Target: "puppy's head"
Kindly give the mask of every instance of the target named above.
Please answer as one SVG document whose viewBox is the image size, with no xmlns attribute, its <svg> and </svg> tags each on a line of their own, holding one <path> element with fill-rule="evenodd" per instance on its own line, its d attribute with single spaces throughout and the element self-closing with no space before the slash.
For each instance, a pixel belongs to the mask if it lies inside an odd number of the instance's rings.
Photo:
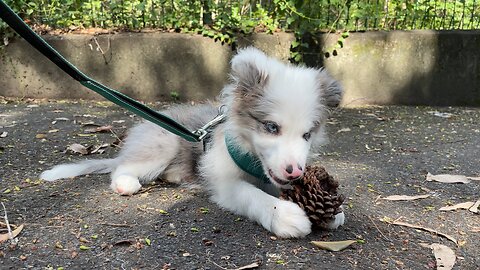
<svg viewBox="0 0 480 270">
<path fill-rule="evenodd" d="M 248 48 L 240 51 L 232 60 L 232 83 L 224 89 L 223 96 L 228 108 L 228 128 L 236 135 L 239 147 L 258 156 L 265 172 L 273 183 L 278 186 L 285 185 L 303 175 L 309 151 L 312 146 L 321 144 L 325 139 L 324 128 L 328 113 L 327 106 L 337 106 L 340 102 L 342 91 L 338 83 L 323 70 L 295 66 L 278 61 L 253 48 Z"/>
</svg>

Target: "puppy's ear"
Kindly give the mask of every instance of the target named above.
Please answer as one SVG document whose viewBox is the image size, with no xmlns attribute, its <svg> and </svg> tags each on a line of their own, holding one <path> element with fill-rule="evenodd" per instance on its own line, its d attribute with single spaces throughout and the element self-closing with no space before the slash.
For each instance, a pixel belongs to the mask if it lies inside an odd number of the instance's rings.
<svg viewBox="0 0 480 270">
<path fill-rule="evenodd" d="M 232 70 L 231 74 L 232 78 L 235 82 L 239 90 L 243 92 L 250 92 L 261 89 L 266 85 L 268 80 L 268 76 L 266 66 L 269 59 L 264 53 L 257 49 L 250 47 L 251 48 L 242 49 L 232 60 Z"/>
<path fill-rule="evenodd" d="M 318 74 L 317 79 L 319 83 L 322 93 L 326 105 L 332 107 L 337 107 L 340 103 L 342 98 L 343 90 L 339 82 L 334 79 L 323 69 L 321 69 Z"/>
</svg>

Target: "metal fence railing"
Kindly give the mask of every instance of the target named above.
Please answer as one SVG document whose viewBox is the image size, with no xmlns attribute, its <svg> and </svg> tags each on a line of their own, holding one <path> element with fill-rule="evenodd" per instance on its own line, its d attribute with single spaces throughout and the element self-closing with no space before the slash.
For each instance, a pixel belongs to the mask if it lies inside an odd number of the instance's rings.
<svg viewBox="0 0 480 270">
<path fill-rule="evenodd" d="M 26 20 L 31 24 L 42 25 L 53 28 L 91 27 L 136 29 L 149 28 L 172 29 L 198 29 L 206 26 L 216 29 L 233 29 L 247 32 L 258 29 L 298 29 L 307 27 L 311 30 L 338 30 L 361 31 L 365 30 L 426 29 L 444 30 L 457 29 L 478 29 L 480 25 L 480 0 L 464 0 L 460 1 L 444 0 L 304 0 L 300 1 L 290 0 L 243 0 L 239 1 L 227 0 L 114 0 L 110 1 L 92 0 L 58 0 L 54 1 L 42 0 L 7 0 L 6 2 Z M 0 22 L 0 28 L 6 26 Z"/>
<path fill-rule="evenodd" d="M 347 4 L 346 13 L 351 15 L 346 15 L 342 21 L 344 24 L 339 26 L 348 28 L 355 30 L 383 29 L 388 30 L 400 29 L 404 30 L 419 29 L 451 30 L 454 29 L 478 29 L 480 25 L 480 5 L 475 0 L 465 1 L 454 1 L 448 0 L 434 1 L 430 0 L 424 1 L 390 1 L 370 0 L 364 1 L 359 0 L 355 1 L 350 1 L 350 5 Z M 366 4 L 360 9 L 358 5 L 362 2 Z"/>
</svg>

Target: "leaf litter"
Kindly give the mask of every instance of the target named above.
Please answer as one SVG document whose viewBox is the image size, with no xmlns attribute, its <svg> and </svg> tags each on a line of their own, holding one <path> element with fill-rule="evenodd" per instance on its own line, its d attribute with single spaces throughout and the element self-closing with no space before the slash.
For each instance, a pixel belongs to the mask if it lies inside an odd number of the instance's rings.
<svg viewBox="0 0 480 270">
<path fill-rule="evenodd" d="M 76 144 L 69 145 L 67 148 L 67 152 L 69 151 L 76 154 L 86 155 L 93 154 L 97 154 L 95 153 L 101 154 L 105 152 L 105 148 L 106 148 L 111 145 L 107 143 L 105 143 L 100 145 L 92 146 L 94 145 L 87 146 L 87 147 L 80 144 L 74 143 Z"/>
<path fill-rule="evenodd" d="M 345 240 L 343 241 L 311 241 L 312 244 L 322 249 L 332 251 L 340 251 L 345 249 L 351 245 L 358 242 L 356 241 L 358 240 Z"/>
<path fill-rule="evenodd" d="M 12 231 L 8 233 L 2 234 L 0 234 L 0 243 L 5 241 L 9 239 L 13 239 L 20 234 L 24 227 L 24 225 L 22 224 Z"/>
<path fill-rule="evenodd" d="M 452 269 L 456 261 L 456 257 L 455 253 L 452 249 L 447 246 L 440 244 L 436 243 L 434 243 L 430 245 L 423 244 L 422 246 L 429 248 L 431 248 L 436 259 L 436 262 L 437 270 L 448 270 Z"/>
<path fill-rule="evenodd" d="M 470 177 L 463 175 L 458 175 L 444 174 L 434 175 L 430 173 L 427 173 L 426 177 L 426 181 L 434 181 L 444 183 L 462 183 L 466 184 L 471 182 L 472 181 L 480 181 L 480 177 Z"/>
<path fill-rule="evenodd" d="M 87 155 L 89 153 L 88 148 L 80 144 L 75 143 L 75 144 L 70 145 L 67 147 L 67 151 L 70 151 L 74 153 L 78 153 L 83 155 Z"/>
<path fill-rule="evenodd" d="M 441 207 L 439 210 L 442 211 L 451 211 L 461 209 L 469 209 L 473 207 L 475 203 L 473 202 L 465 202 L 461 203 L 450 206 Z"/>
<path fill-rule="evenodd" d="M 4 234 L 0 234 L 0 243 L 5 241 L 9 239 L 13 242 L 12 243 L 16 244 L 18 240 L 14 238 L 22 231 L 24 226 L 23 224 L 17 227 L 12 231 L 11 227 L 15 227 L 15 225 L 11 224 L 10 223 L 8 217 L 6 208 L 4 203 L 2 202 L 1 201 L 2 208 L 3 206 L 4 215 L 3 217 L 6 223 L 2 223 L 6 228 L 8 232 Z"/>
<path fill-rule="evenodd" d="M 350 128 L 343 128 L 339 130 L 338 129 L 337 133 L 348 132 L 352 131 L 351 130 Z"/>
<path fill-rule="evenodd" d="M 426 194 L 422 194 L 424 195 L 417 195 L 413 196 L 407 195 L 393 195 L 386 197 L 385 197 L 380 198 L 384 200 L 397 201 L 409 201 L 421 199 L 427 198 L 431 196 L 432 195 Z"/>
<path fill-rule="evenodd" d="M 105 125 L 107 126 L 97 126 L 88 128 L 83 131 L 86 133 L 102 133 L 111 132 L 113 128 L 113 126 L 109 125 Z"/>
<path fill-rule="evenodd" d="M 260 263 L 258 262 L 254 262 L 248 265 L 243 266 L 235 269 L 236 270 L 241 270 L 254 269 L 260 267 Z"/>
<path fill-rule="evenodd" d="M 478 207 L 479 209 L 480 203 L 480 199 L 476 201 L 473 205 L 473 206 L 468 209 L 471 212 L 478 214 L 479 212 Z"/>
<path fill-rule="evenodd" d="M 451 118 L 456 115 L 454 115 L 454 114 L 446 112 L 432 111 L 428 111 L 428 113 L 433 115 L 434 116 L 442 118 Z"/>
</svg>

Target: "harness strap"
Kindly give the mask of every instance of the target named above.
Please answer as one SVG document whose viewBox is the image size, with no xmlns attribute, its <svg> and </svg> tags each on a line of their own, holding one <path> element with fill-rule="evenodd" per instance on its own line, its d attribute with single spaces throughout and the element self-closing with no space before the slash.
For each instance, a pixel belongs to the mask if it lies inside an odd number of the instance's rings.
<svg viewBox="0 0 480 270">
<path fill-rule="evenodd" d="M 260 161 L 259 158 L 252 154 L 247 152 L 247 154 L 239 149 L 237 144 L 232 136 L 226 132 L 225 135 L 225 141 L 227 148 L 228 152 L 230 156 L 234 162 L 240 169 L 249 174 L 261 180 L 266 184 L 270 184 L 271 182 L 267 176 L 266 176 Z"/>
<path fill-rule="evenodd" d="M 61 54 L 52 47 L 29 27 L 3 0 L 0 0 L 0 17 L 13 29 L 22 37 L 35 48 L 61 69 L 84 86 L 94 91 L 114 103 L 130 111 L 147 120 L 152 122 L 190 142 L 200 142 L 205 135 L 201 130 L 191 131 L 171 118 L 154 110 L 143 104 L 115 90 L 111 89 L 92 79 L 85 75 L 72 64 L 65 59 Z"/>
</svg>

